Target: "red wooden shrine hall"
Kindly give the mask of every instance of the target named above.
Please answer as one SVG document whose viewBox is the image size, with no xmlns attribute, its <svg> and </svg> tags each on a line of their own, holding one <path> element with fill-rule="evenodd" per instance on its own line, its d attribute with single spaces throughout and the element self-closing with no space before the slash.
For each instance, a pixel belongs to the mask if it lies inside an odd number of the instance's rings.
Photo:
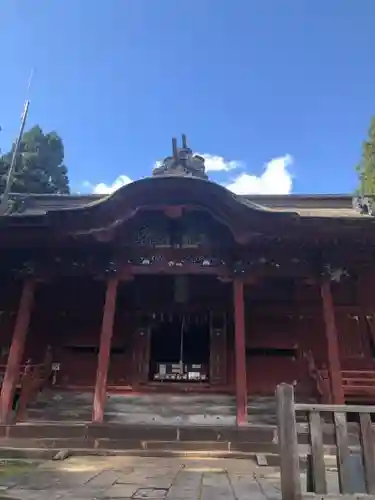
<svg viewBox="0 0 375 500">
<path fill-rule="evenodd" d="M 13 195 L 8 212 L 0 218 L 0 368 L 2 380 L 0 406 L 3 423 L 13 417 L 17 396 L 23 413 L 42 390 L 89 390 L 93 392 L 92 421 L 103 422 L 107 397 L 111 392 L 228 394 L 235 397 L 237 425 L 247 424 L 248 402 L 256 395 L 272 395 L 278 382 L 293 383 L 299 397 L 340 403 L 355 401 L 375 403 L 374 324 L 375 305 L 371 294 L 375 277 L 374 251 L 375 227 L 369 200 L 342 196 L 238 196 L 207 179 L 203 158 L 194 154 L 184 141 L 180 149 L 174 141 L 173 156 L 166 158 L 150 177 L 132 183 L 107 196 Z"/>
</svg>

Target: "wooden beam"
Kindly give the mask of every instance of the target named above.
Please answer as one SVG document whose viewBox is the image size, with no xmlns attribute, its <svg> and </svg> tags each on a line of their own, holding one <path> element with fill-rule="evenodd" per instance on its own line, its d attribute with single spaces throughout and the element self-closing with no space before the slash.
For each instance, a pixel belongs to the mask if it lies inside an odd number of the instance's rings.
<svg viewBox="0 0 375 500">
<path fill-rule="evenodd" d="M 343 386 L 343 382 L 341 368 L 338 339 L 334 307 L 330 281 L 324 280 L 321 284 L 321 293 L 323 310 L 323 314 L 325 326 L 325 335 L 327 344 L 328 366 L 328 370 L 330 381 L 332 403 L 337 404 L 344 404 L 345 400 Z"/>
<path fill-rule="evenodd" d="M 120 271 L 121 279 L 124 274 L 126 276 L 130 274 L 133 275 L 187 275 L 187 274 L 194 275 L 205 275 L 231 277 L 230 276 L 227 266 L 209 266 L 205 267 L 200 265 L 191 264 L 171 266 L 167 264 L 163 264 L 159 265 L 155 264 L 156 265 L 149 265 L 129 266 Z"/>
<path fill-rule="evenodd" d="M 92 418 L 93 422 L 99 423 L 103 422 L 106 396 L 106 390 L 108 373 L 110 358 L 111 342 L 116 310 L 116 306 L 118 282 L 118 277 L 108 279 L 105 299 L 103 317 L 101 331 L 99 352 L 93 407 L 93 413 Z"/>
<path fill-rule="evenodd" d="M 15 323 L 11 345 L 8 358 L 7 365 L 2 385 L 0 397 L 0 419 L 2 423 L 7 423 L 12 414 L 13 401 L 16 387 L 20 373 L 20 367 L 24 352 L 26 340 L 35 293 L 35 280 L 27 280 L 23 286 L 17 315 Z"/>
<path fill-rule="evenodd" d="M 234 310 L 235 332 L 235 375 L 236 397 L 236 409 L 237 425 L 243 425 L 247 423 L 247 391 L 246 368 L 246 353 L 245 330 L 245 318 L 244 295 L 244 283 L 239 279 L 235 279 L 233 283 L 234 295 Z"/>
</svg>

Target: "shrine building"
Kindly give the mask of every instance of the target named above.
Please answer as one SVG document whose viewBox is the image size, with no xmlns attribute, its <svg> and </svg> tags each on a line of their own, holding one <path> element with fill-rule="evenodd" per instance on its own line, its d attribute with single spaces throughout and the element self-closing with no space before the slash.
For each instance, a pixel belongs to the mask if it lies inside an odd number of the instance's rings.
<svg viewBox="0 0 375 500">
<path fill-rule="evenodd" d="M 32 406 L 47 391 L 52 402 L 55 394 L 87 394 L 91 422 L 105 422 L 108 398 L 162 394 L 182 400 L 192 394 L 208 398 L 215 395 L 232 398 L 235 422 L 240 426 L 248 423 L 248 405 L 257 397 L 273 395 L 278 382 L 293 383 L 298 398 L 336 403 L 375 403 L 375 301 L 371 298 L 375 279 L 375 223 L 369 199 L 335 195 L 237 195 L 208 179 L 204 158 L 191 152 L 183 135 L 182 148 L 173 140 L 173 155 L 165 159 L 150 176 L 126 185 L 109 195 L 12 195 L 7 213 L 0 217 L 0 326 L 1 420 L 6 423 L 14 415 L 17 397 L 24 420 L 32 418 Z"/>
</svg>

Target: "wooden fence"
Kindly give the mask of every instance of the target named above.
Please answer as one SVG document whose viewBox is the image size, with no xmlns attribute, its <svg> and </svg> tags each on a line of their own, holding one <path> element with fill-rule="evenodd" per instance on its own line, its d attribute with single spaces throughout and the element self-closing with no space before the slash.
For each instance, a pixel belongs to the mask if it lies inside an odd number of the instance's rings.
<svg viewBox="0 0 375 500">
<path fill-rule="evenodd" d="M 282 384 L 277 387 L 276 394 L 278 426 L 278 436 L 280 456 L 281 487 L 283 500 L 300 500 L 304 498 L 343 498 L 343 495 L 356 495 L 368 499 L 375 500 L 375 482 L 374 429 L 372 425 L 371 414 L 375 414 L 375 406 L 361 406 L 306 404 L 299 404 L 294 402 L 294 390 L 292 386 L 287 384 Z M 333 495 L 328 493 L 325 455 L 323 434 L 322 413 L 328 416 L 327 422 L 332 422 L 323 425 L 331 428 L 334 436 L 337 465 L 338 482 L 340 495 Z M 311 493 L 302 493 L 300 464 L 301 460 L 299 449 L 296 417 L 296 413 L 302 412 L 307 416 L 309 445 L 309 453 L 307 463 L 307 475 Z M 347 418 L 348 414 L 358 415 L 353 419 L 358 421 L 359 445 L 355 451 L 349 441 L 348 425 Z M 358 491 L 359 475 L 362 476 L 365 491 Z"/>
</svg>

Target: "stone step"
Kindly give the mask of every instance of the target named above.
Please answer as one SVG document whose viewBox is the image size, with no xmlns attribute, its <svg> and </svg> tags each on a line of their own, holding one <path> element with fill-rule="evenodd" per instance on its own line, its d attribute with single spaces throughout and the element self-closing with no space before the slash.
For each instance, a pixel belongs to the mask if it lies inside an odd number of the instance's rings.
<svg viewBox="0 0 375 500">
<path fill-rule="evenodd" d="M 132 439 L 98 439 L 66 438 L 55 439 L 47 438 L 30 438 L 26 439 L 18 438 L 4 438 L 0 440 L 0 448 L 15 449 L 27 448 L 40 449 L 73 450 L 103 450 L 124 451 L 131 450 L 135 451 L 164 452 L 188 452 L 223 453 L 238 452 L 242 453 L 277 454 L 278 452 L 277 444 L 273 443 L 259 442 L 244 442 L 240 441 L 236 442 L 220 441 L 147 441 Z"/>
<path fill-rule="evenodd" d="M 214 426 L 189 427 L 185 426 L 178 427 L 150 425 L 127 426 L 112 424 L 71 424 L 47 423 L 41 424 L 28 422 L 0 427 L 0 458 L 5 456 L 28 457 L 19 450 L 57 450 L 68 450 L 85 454 L 127 454 L 155 456 L 179 456 L 189 454 L 195 454 L 220 457 L 256 454 L 277 454 L 277 448 L 275 438 L 275 429 L 270 426 L 251 426 L 242 428 Z"/>
<path fill-rule="evenodd" d="M 267 466 L 274 467 L 279 467 L 280 461 L 278 454 L 231 451 L 206 451 L 202 450 L 194 451 L 154 450 L 137 450 L 129 449 L 125 450 L 103 449 L 97 449 L 89 448 L 79 449 L 69 449 L 68 457 L 96 456 L 103 457 L 114 456 L 158 458 L 163 457 L 169 458 L 174 457 L 179 458 L 183 457 L 204 459 L 207 458 L 231 458 L 251 460 L 257 463 L 259 456 L 267 462 Z M 39 461 L 52 460 L 61 450 L 61 448 L 33 448 L 22 445 L 13 447 L 0 446 L 0 460 L 15 460 L 13 459 Z M 302 468 L 305 462 L 304 457 L 300 458 Z"/>
<path fill-rule="evenodd" d="M 152 441 L 162 441 L 201 442 L 205 441 L 214 442 L 261 442 L 270 443 L 274 442 L 276 429 L 271 426 L 247 426 L 242 428 L 215 426 L 177 426 L 137 425 L 99 424 L 90 423 L 86 424 L 35 423 L 27 422 L 6 426 L 0 426 L 0 438 L 33 439 L 92 439 Z"/>
<path fill-rule="evenodd" d="M 124 394 L 112 393 L 107 395 L 107 404 L 123 404 L 124 401 L 131 405 L 139 404 L 142 405 L 158 405 L 172 404 L 175 406 L 180 405 L 184 406 L 186 401 L 190 401 L 198 405 L 202 404 L 213 405 L 230 405 L 236 402 L 234 396 L 206 394 L 208 395 L 186 393 L 182 394 L 168 393 L 147 394 L 143 393 L 139 394 L 129 393 Z M 89 392 L 53 390 L 46 390 L 39 394 L 38 399 L 38 403 L 48 404 L 52 401 L 55 403 L 63 402 L 73 404 L 77 402 L 84 404 L 91 404 L 93 399 L 93 393 Z"/>
<path fill-rule="evenodd" d="M 132 425 L 138 423 L 160 425 L 216 425 L 231 426 L 235 425 L 236 408 L 234 396 L 217 394 L 166 394 L 162 393 L 142 394 L 117 394 L 108 394 L 105 409 L 105 418 L 107 422 Z M 48 390 L 40 394 L 37 400 L 29 409 L 28 418 L 34 420 L 81 422 L 91 421 L 93 394 L 89 392 L 61 391 Z M 276 421 L 276 411 L 274 398 L 265 396 L 255 396 L 249 398 L 249 423 L 259 424 L 264 423 L 275 425 Z"/>
</svg>

